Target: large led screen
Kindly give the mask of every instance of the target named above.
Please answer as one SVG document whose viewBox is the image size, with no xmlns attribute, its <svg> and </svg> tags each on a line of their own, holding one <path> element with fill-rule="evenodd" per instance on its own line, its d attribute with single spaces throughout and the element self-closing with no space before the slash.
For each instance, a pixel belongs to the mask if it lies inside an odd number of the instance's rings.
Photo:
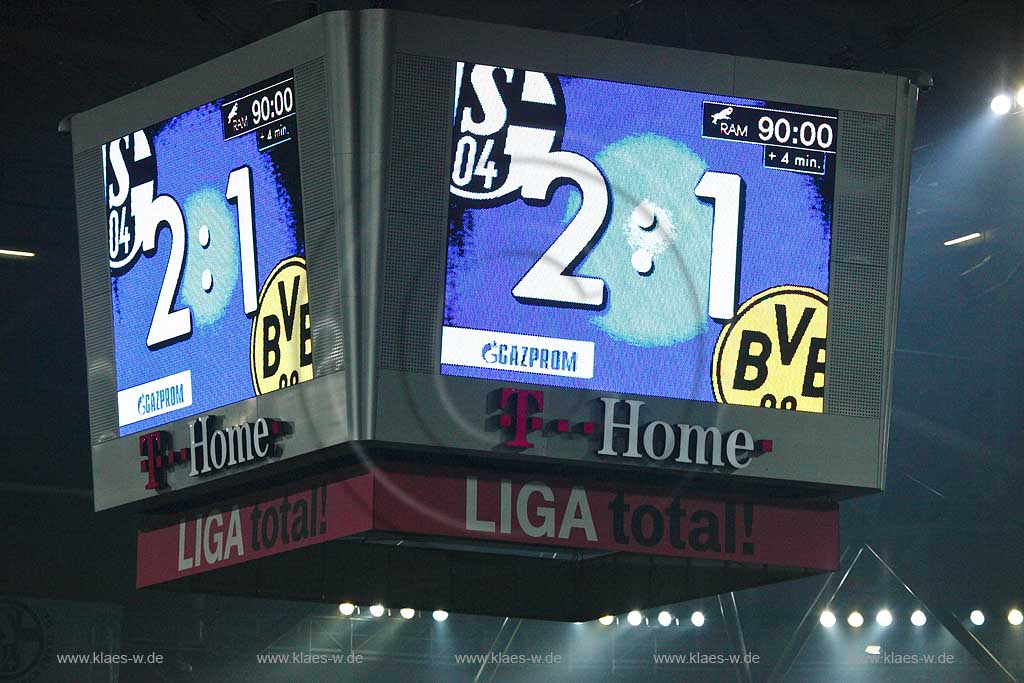
<svg viewBox="0 0 1024 683">
<path fill-rule="evenodd" d="M 455 80 L 447 263 L 441 357 L 442 374 L 813 412 L 823 411 L 829 265 L 838 126 L 837 111 L 459 62 Z"/>
<path fill-rule="evenodd" d="M 120 435 L 124 435 L 190 416 L 312 378 L 312 357 L 299 174 L 294 79 L 286 73 L 109 142 L 102 148 Z"/>
</svg>

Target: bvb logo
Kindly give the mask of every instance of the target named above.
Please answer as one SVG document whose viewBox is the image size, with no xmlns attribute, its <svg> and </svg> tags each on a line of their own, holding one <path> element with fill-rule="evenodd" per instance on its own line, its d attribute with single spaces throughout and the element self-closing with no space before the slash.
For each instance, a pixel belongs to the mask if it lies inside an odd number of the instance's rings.
<svg viewBox="0 0 1024 683">
<path fill-rule="evenodd" d="M 278 264 L 267 279 L 259 296 L 258 307 L 253 322 L 251 341 L 251 371 L 255 393 L 259 395 L 311 379 L 313 374 L 311 333 L 305 260 L 301 257 L 291 257 Z"/>
<path fill-rule="evenodd" d="M 765 290 L 743 303 L 732 322 L 724 327 L 716 344 L 712 369 L 712 381 L 716 400 L 724 403 L 823 413 L 825 369 L 825 342 L 827 323 L 827 296 L 811 288 L 786 285 Z"/>
</svg>

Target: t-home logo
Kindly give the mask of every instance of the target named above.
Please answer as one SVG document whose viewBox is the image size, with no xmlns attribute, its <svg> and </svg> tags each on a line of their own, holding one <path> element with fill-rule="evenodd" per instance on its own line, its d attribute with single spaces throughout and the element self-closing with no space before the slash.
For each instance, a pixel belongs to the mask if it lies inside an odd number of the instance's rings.
<svg viewBox="0 0 1024 683">
<path fill-rule="evenodd" d="M 139 437 L 141 464 L 141 471 L 149 475 L 145 489 L 154 490 L 166 488 L 166 470 L 175 464 L 191 460 L 189 476 L 194 477 L 242 465 L 276 455 L 275 441 L 286 433 L 287 423 L 267 418 L 260 418 L 253 423 L 247 423 L 216 429 L 214 425 L 216 417 L 204 416 L 193 421 L 190 425 L 191 446 L 177 451 L 172 449 L 170 433 L 160 431 L 150 432 Z"/>
<path fill-rule="evenodd" d="M 746 468 L 753 457 L 773 451 L 773 441 L 766 439 L 755 440 L 749 431 L 737 428 L 724 434 L 718 427 L 675 423 L 662 420 L 642 421 L 646 405 L 645 401 L 600 397 L 603 423 L 584 421 L 574 423 L 566 418 L 544 420 L 544 391 L 503 387 L 500 394 L 500 414 L 497 423 L 505 430 L 508 437 L 503 443 L 506 448 L 533 449 L 537 431 L 543 436 L 569 434 L 600 435 L 601 446 L 595 453 L 601 456 L 611 456 L 717 467 Z"/>
</svg>

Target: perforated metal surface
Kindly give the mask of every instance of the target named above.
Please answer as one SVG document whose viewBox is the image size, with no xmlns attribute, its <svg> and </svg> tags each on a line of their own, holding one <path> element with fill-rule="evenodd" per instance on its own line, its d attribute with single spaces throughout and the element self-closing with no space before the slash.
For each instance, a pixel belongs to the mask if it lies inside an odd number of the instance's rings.
<svg viewBox="0 0 1024 683">
<path fill-rule="evenodd" d="M 892 152 L 895 128 L 894 117 L 854 112 L 840 112 L 836 204 L 834 213 L 829 305 L 830 325 L 826 352 L 828 361 L 825 406 L 826 413 L 869 418 L 880 418 L 885 340 L 885 307 L 894 185 Z"/>
<path fill-rule="evenodd" d="M 428 373 L 437 372 L 439 363 L 437 305 L 443 294 L 447 204 L 446 164 L 449 157 L 452 81 L 455 65 L 446 59 L 398 54 L 395 61 L 393 118 L 387 194 L 387 222 L 384 239 L 384 282 L 379 355 L 381 368 Z"/>
<path fill-rule="evenodd" d="M 83 316 L 84 320 L 91 441 L 95 443 L 117 437 L 116 384 L 113 360 L 113 344 L 112 308 L 108 269 L 106 222 L 103 195 L 101 148 L 97 147 L 75 155 L 74 166 L 79 237 L 80 267 L 83 292 Z"/>
<path fill-rule="evenodd" d="M 297 114 L 299 134 L 298 138 L 306 246 L 314 374 L 317 378 L 344 368 L 344 350 L 342 326 L 339 243 L 336 229 L 328 103 L 325 66 L 322 58 L 302 64 L 294 69 Z"/>
<path fill-rule="evenodd" d="M 894 134 L 894 117 L 852 112 L 840 112 L 837 184 L 841 187 L 835 207 L 835 223 L 838 228 L 834 233 L 832 259 L 843 261 L 853 261 L 876 265 L 885 265 L 888 255 L 893 189 L 892 149 Z"/>
</svg>

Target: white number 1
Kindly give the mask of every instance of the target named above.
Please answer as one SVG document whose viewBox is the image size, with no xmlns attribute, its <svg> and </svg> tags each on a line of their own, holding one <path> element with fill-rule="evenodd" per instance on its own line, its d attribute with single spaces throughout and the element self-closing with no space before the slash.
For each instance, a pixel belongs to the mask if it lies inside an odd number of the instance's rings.
<svg viewBox="0 0 1024 683">
<path fill-rule="evenodd" d="M 252 315 L 257 310 L 257 279 L 255 257 L 255 244 L 253 210 L 252 172 L 248 166 L 242 166 L 230 172 L 225 194 L 226 198 L 233 201 L 236 205 L 238 216 L 239 241 L 241 254 L 241 271 L 243 282 L 243 302 L 246 315 Z"/>
<path fill-rule="evenodd" d="M 708 315 L 715 320 L 731 320 L 735 315 L 738 292 L 739 237 L 741 228 L 744 185 L 741 177 L 736 174 L 707 171 L 693 190 L 696 197 L 714 202 L 714 215 L 712 229 L 712 242 Z"/>
</svg>

